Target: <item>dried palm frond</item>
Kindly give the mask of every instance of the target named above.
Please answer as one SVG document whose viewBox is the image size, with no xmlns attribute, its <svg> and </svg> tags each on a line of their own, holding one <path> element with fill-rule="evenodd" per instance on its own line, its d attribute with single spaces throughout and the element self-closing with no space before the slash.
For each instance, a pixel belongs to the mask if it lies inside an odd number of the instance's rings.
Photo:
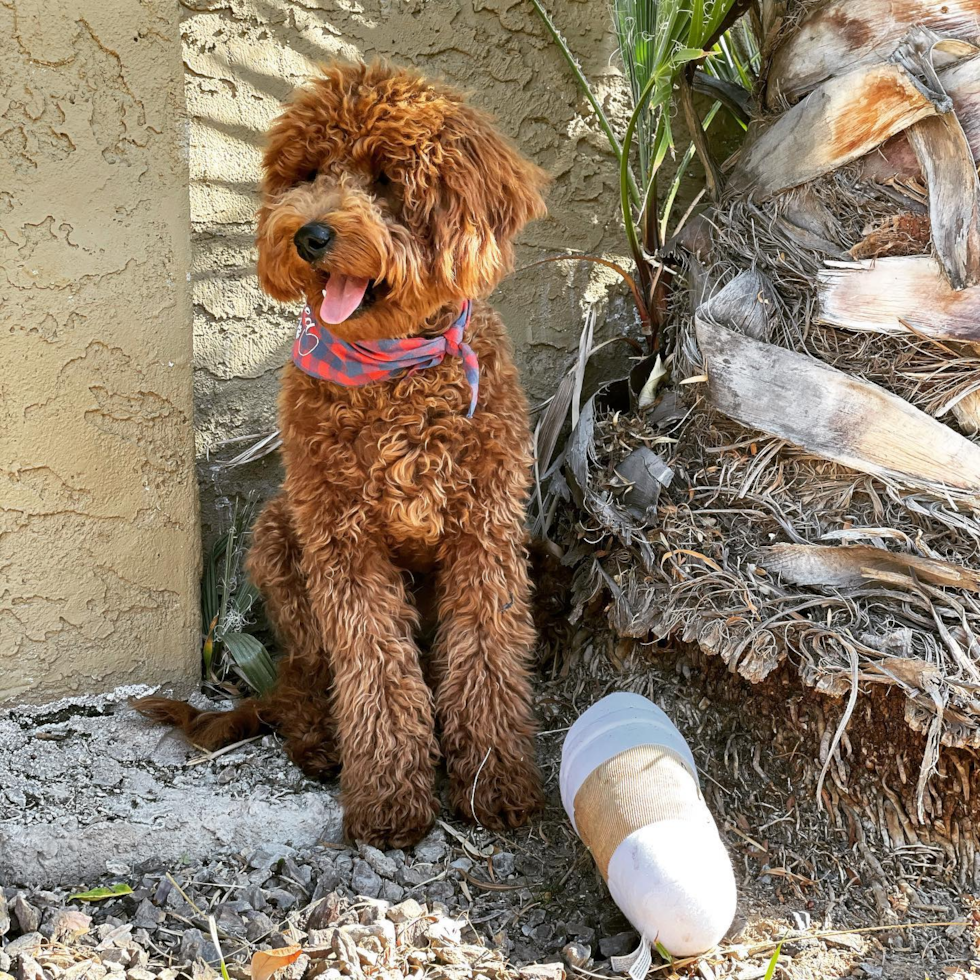
<svg viewBox="0 0 980 980">
<path fill-rule="evenodd" d="M 580 493 L 578 606 L 605 592 L 612 626 L 628 637 L 688 641 L 753 683 L 797 683 L 840 701 L 819 761 L 822 790 L 847 793 L 840 754 L 850 717 L 863 714 L 870 691 L 890 692 L 885 701 L 911 729 L 908 746 L 889 744 L 903 777 L 897 791 L 912 834 L 944 848 L 980 816 L 977 796 L 935 825 L 943 797 L 933 778 L 946 765 L 973 766 L 968 752 L 980 748 L 980 427 L 980 288 L 976 285 L 979 196 L 971 140 L 980 130 L 980 63 L 980 3 L 837 1 L 789 5 L 787 26 L 768 58 L 770 106 L 804 98 L 777 118 L 758 118 L 723 198 L 690 224 L 678 245 L 686 282 L 670 298 L 664 377 L 650 409 L 641 415 L 597 402 L 588 447 L 575 476 L 611 513 Z M 660 489 L 655 516 L 626 507 L 620 480 L 625 463 L 642 446 L 659 451 L 673 478 Z M 869 177 L 868 158 L 895 134 L 918 154 L 902 179 Z M 936 40 L 915 25 L 924 24 L 943 36 Z M 963 785 L 980 786 L 976 772 Z"/>
<path fill-rule="evenodd" d="M 777 108 L 782 101 L 795 102 L 828 79 L 862 66 L 883 61 L 891 55 L 899 41 L 913 25 L 922 25 L 950 38 L 968 41 L 976 40 L 980 3 L 973 0 L 832 0 L 814 5 L 797 27 L 775 51 L 767 72 L 767 103 L 770 108 Z M 796 4 L 797 10 L 805 10 L 802 4 Z M 941 61 L 951 57 L 943 54 Z"/>
<path fill-rule="evenodd" d="M 892 136 L 907 129 L 913 124 L 938 113 L 937 94 L 929 91 L 903 67 L 897 64 L 884 63 L 865 67 L 826 82 L 818 91 L 783 114 L 742 151 L 737 168 L 731 179 L 730 188 L 763 199 L 811 180 L 860 158 Z"/>
</svg>

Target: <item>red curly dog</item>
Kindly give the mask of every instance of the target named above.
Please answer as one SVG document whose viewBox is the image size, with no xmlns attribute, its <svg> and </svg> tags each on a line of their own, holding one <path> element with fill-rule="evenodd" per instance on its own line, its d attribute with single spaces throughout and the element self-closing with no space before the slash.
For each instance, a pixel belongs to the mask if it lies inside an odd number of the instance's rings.
<svg viewBox="0 0 980 980">
<path fill-rule="evenodd" d="M 449 773 L 451 802 L 462 815 L 495 829 L 518 826 L 541 802 L 527 664 L 533 640 L 523 519 L 530 472 L 528 415 L 502 320 L 483 300 L 513 264 L 512 238 L 529 220 L 544 215 L 545 173 L 523 158 L 462 96 L 413 72 L 377 65 L 332 67 L 296 92 L 268 136 L 257 237 L 259 281 L 266 292 L 282 302 L 307 301 L 314 329 L 329 330 L 339 344 L 444 335 L 473 300 L 465 339 L 479 361 L 479 402 L 469 418 L 472 387 L 454 344 L 439 364 L 356 387 L 312 376 L 291 364 L 284 369 L 280 408 L 286 481 L 256 522 L 248 564 L 285 651 L 274 692 L 224 713 L 200 712 L 181 702 L 152 698 L 137 704 L 146 715 L 178 725 L 195 743 L 210 749 L 272 727 L 280 732 L 292 761 L 314 778 L 332 774 L 340 763 L 346 835 L 378 845 L 403 846 L 424 836 L 438 811 L 433 775 L 440 742 Z M 424 678 L 415 636 L 421 618 L 410 582 L 430 572 L 439 624 Z"/>
</svg>

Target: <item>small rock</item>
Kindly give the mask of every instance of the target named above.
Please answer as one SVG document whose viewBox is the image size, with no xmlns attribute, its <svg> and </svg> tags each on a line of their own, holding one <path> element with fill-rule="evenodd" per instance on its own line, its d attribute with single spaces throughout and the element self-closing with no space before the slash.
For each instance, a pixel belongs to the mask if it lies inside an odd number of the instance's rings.
<svg viewBox="0 0 980 980">
<path fill-rule="evenodd" d="M 420 918 L 426 914 L 425 908 L 418 902 L 410 897 L 399 904 L 395 905 L 388 909 L 386 914 L 388 919 L 396 924 L 403 924 L 409 921 Z"/>
<path fill-rule="evenodd" d="M 149 962 L 149 952 L 133 943 L 130 947 L 130 968 L 146 968 Z"/>
<path fill-rule="evenodd" d="M 299 864 L 291 857 L 287 857 L 284 862 L 283 871 L 287 877 L 303 886 L 307 886 L 311 883 L 313 870 L 308 864 Z"/>
<path fill-rule="evenodd" d="M 162 923 L 165 917 L 165 913 L 154 905 L 149 899 L 144 899 L 139 905 L 134 913 L 132 923 L 135 927 L 152 930 Z"/>
<path fill-rule="evenodd" d="M 442 917 L 428 925 L 427 934 L 430 941 L 449 943 L 461 943 L 461 923 L 454 919 L 446 917 Z"/>
<path fill-rule="evenodd" d="M 263 870 L 270 869 L 279 862 L 297 855 L 297 851 L 288 845 L 275 843 L 268 843 L 259 846 L 249 857 L 248 864 L 252 869 Z"/>
<path fill-rule="evenodd" d="M 172 882 L 167 878 L 162 878 L 159 883 L 153 896 L 153 903 L 159 906 L 164 905 L 167 901 L 172 890 L 174 890 Z"/>
<path fill-rule="evenodd" d="M 355 894 L 370 897 L 379 897 L 382 886 L 382 879 L 365 859 L 360 859 L 354 866 L 351 881 L 351 886 Z"/>
<path fill-rule="evenodd" d="M 12 962 L 11 958 L 4 950 L 0 949 L 0 972 L 7 972 L 8 974 L 11 968 Z"/>
<path fill-rule="evenodd" d="M 381 897 L 386 901 L 390 903 L 396 903 L 401 902 L 405 895 L 405 888 L 393 881 L 385 880 L 382 887 Z"/>
<path fill-rule="evenodd" d="M 361 944 L 370 937 L 376 938 L 385 946 L 395 946 L 395 928 L 393 923 L 385 918 L 369 924 L 351 924 L 340 927 L 342 933 L 348 936 L 356 944 Z"/>
<path fill-rule="evenodd" d="M 217 928 L 229 936 L 238 937 L 246 936 L 247 924 L 240 913 L 229 907 L 229 903 L 224 903 L 215 907 L 213 914 Z"/>
<path fill-rule="evenodd" d="M 556 929 L 554 922 L 544 922 L 533 929 L 530 936 L 534 941 L 542 944 L 551 943 L 555 935 Z"/>
<path fill-rule="evenodd" d="M 396 862 L 377 848 L 362 843 L 358 850 L 362 859 L 381 877 L 390 879 L 394 877 L 399 869 Z"/>
<path fill-rule="evenodd" d="M 303 953 L 283 970 L 282 975 L 283 980 L 301 980 L 309 968 L 311 960 L 307 954 Z"/>
<path fill-rule="evenodd" d="M 281 888 L 273 889 L 266 893 L 268 900 L 280 909 L 284 911 L 291 909 L 297 904 L 298 900 L 293 893 Z"/>
<path fill-rule="evenodd" d="M 11 923 L 6 899 L 1 888 L 0 888 L 0 937 L 5 936 L 9 931 Z"/>
<path fill-rule="evenodd" d="M 471 870 L 473 866 L 473 859 L 463 856 L 450 863 L 450 868 L 467 872 Z"/>
<path fill-rule="evenodd" d="M 592 951 L 590 946 L 577 942 L 570 942 L 563 947 L 562 951 L 562 955 L 568 965 L 572 967 L 581 969 L 588 968 L 592 961 Z"/>
<path fill-rule="evenodd" d="M 149 970 L 143 967 L 134 967 L 127 970 L 126 973 L 127 980 L 156 980 L 155 974 Z"/>
<path fill-rule="evenodd" d="M 524 918 L 522 928 L 523 934 L 529 936 L 534 928 L 544 922 L 547 917 L 547 912 L 542 908 L 537 908 L 528 913 Z"/>
<path fill-rule="evenodd" d="M 599 950 L 603 957 L 624 956 L 633 952 L 639 944 L 639 935 L 634 931 L 625 931 L 612 936 L 603 937 L 599 942 Z"/>
<path fill-rule="evenodd" d="M 13 976 L 18 980 L 45 980 L 44 974 L 42 969 L 38 962 L 30 954 L 25 952 L 18 957 L 13 969 L 14 971 Z"/>
<path fill-rule="evenodd" d="M 219 961 L 219 953 L 211 941 L 205 938 L 199 929 L 188 929 L 182 934 L 179 952 L 179 957 L 183 962 L 192 963 L 200 959 L 208 963 L 215 963 Z"/>
<path fill-rule="evenodd" d="M 89 932 L 92 920 L 91 916 L 72 909 L 57 909 L 45 916 L 45 921 L 41 929 L 42 934 L 52 942 L 56 942 L 74 939 Z"/>
<path fill-rule="evenodd" d="M 397 877 L 399 883 L 410 888 L 430 881 L 441 873 L 442 869 L 436 865 L 424 863 L 416 863 L 411 866 L 406 866 L 398 870 Z"/>
<path fill-rule="evenodd" d="M 372 899 L 366 901 L 364 907 L 360 910 L 358 918 L 361 924 L 370 924 L 378 921 L 384 918 L 390 904 L 383 899 Z"/>
<path fill-rule="evenodd" d="M 22 894 L 18 893 L 9 906 L 10 914 L 19 927 L 19 931 L 23 934 L 37 932 L 40 924 L 40 913 L 35 907 L 28 903 Z"/>
<path fill-rule="evenodd" d="M 332 893 L 316 903 L 309 913 L 306 924 L 306 928 L 311 931 L 325 929 L 334 924 L 338 921 L 341 901 L 337 893 Z"/>
<path fill-rule="evenodd" d="M 504 851 L 493 855 L 491 859 L 492 864 L 495 874 L 500 877 L 506 877 L 514 873 L 515 869 L 515 857 L 513 853 Z"/>
<path fill-rule="evenodd" d="M 256 944 L 264 940 L 277 929 L 274 923 L 266 914 L 257 912 L 250 916 L 246 928 L 246 938 L 251 944 Z"/>
<path fill-rule="evenodd" d="M 549 964 L 530 965 L 519 969 L 519 976 L 524 980 L 565 980 L 566 973 L 562 963 L 547 963 Z"/>
<path fill-rule="evenodd" d="M 24 935 L 12 941 L 6 945 L 5 950 L 6 954 L 12 958 L 27 953 L 32 955 L 37 953 L 41 946 L 43 941 L 43 937 L 40 932 L 33 932 Z"/>
<path fill-rule="evenodd" d="M 243 897 L 254 910 L 261 911 L 265 909 L 268 905 L 265 892 L 257 885 L 253 884 L 243 891 Z"/>
<path fill-rule="evenodd" d="M 447 852 L 447 847 L 444 841 L 437 839 L 427 838 L 415 846 L 414 853 L 415 861 L 425 863 L 436 863 L 443 860 Z"/>
<path fill-rule="evenodd" d="M 122 923 L 117 919 L 111 918 L 97 927 L 96 933 L 100 941 L 98 948 L 102 949 L 112 944 L 131 940 L 132 923 Z"/>
<path fill-rule="evenodd" d="M 320 872 L 311 897 L 311 902 L 317 902 L 335 892 L 344 879 L 336 868 L 330 867 Z"/>
<path fill-rule="evenodd" d="M 455 890 L 452 884 L 445 880 L 433 882 L 427 889 L 427 897 L 430 902 L 442 902 L 447 904 L 451 902 L 455 894 Z"/>
<path fill-rule="evenodd" d="M 104 965 L 117 964 L 122 967 L 127 967 L 131 965 L 132 958 L 130 949 L 115 946 L 111 946 L 107 948 L 99 951 L 100 960 Z"/>
</svg>

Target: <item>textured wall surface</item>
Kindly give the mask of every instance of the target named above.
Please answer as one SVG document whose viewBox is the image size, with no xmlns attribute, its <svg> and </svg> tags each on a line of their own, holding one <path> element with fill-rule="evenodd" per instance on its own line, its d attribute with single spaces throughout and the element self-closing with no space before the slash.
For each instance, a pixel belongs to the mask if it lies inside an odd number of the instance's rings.
<svg viewBox="0 0 980 980">
<path fill-rule="evenodd" d="M 4 355 L 0 395 L 0 703 L 46 699 L 133 682 L 189 681 L 198 674 L 198 517 L 194 484 L 186 141 L 177 6 L 169 0 L 59 0 L 0 0 L 0 34 L 4 39 L 0 79 L 0 323 Z"/>
<path fill-rule="evenodd" d="M 262 133 L 291 89 L 332 56 L 367 59 L 380 55 L 434 74 L 472 93 L 473 101 L 496 116 L 503 130 L 554 177 L 549 218 L 526 229 L 517 266 L 569 249 L 614 252 L 624 247 L 617 217 L 618 187 L 615 162 L 565 64 L 526 0 L 182 0 L 187 109 L 191 118 L 191 199 L 193 230 L 197 424 L 204 528 L 213 529 L 223 496 L 255 487 L 266 494 L 279 478 L 275 457 L 215 479 L 207 455 L 220 440 L 273 429 L 278 373 L 287 356 L 298 310 L 281 306 L 261 294 L 254 274 L 253 219 Z M 604 296 L 608 275 L 582 263 L 562 263 L 520 272 L 499 287 L 494 298 L 510 329 L 533 401 L 551 393 L 582 326 L 582 298 Z M 614 46 L 606 3 L 595 0 L 552 0 L 549 7 L 615 114 L 622 81 L 609 61 Z M 624 303 L 600 327 L 600 338 L 633 322 Z"/>
</svg>

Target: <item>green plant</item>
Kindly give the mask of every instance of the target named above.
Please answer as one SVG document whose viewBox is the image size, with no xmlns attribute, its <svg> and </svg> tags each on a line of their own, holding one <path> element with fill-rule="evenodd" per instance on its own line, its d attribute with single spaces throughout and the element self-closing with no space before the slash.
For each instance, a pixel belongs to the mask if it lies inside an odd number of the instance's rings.
<svg viewBox="0 0 980 980">
<path fill-rule="evenodd" d="M 780 942 L 775 951 L 768 964 L 763 980 L 773 980 L 776 968 L 779 962 L 781 956 L 782 942 Z"/>
<path fill-rule="evenodd" d="M 724 104 L 744 127 L 746 91 L 753 86 L 758 60 L 757 44 L 747 24 L 737 23 L 748 4 L 743 0 L 610 0 L 617 40 L 632 99 L 633 108 L 621 141 L 576 59 L 540 0 L 530 0 L 568 63 L 592 107 L 619 163 L 620 206 L 636 281 L 617 268 L 632 288 L 642 324 L 653 351 L 657 347 L 655 298 L 663 269 L 658 253 L 666 237 L 669 219 L 683 175 L 696 152 L 704 166 L 708 191 L 716 198 L 721 190 L 721 175 L 709 152 L 704 132 Z M 693 138 L 680 162 L 661 207 L 658 178 L 666 159 L 675 150 L 671 111 L 676 96 Z M 715 95 L 715 102 L 702 122 L 695 113 L 692 92 L 694 86 Z M 704 64 L 708 72 L 697 74 L 697 66 Z M 587 261 L 597 261 L 593 256 L 581 256 Z"/>
<path fill-rule="evenodd" d="M 203 645 L 204 674 L 207 679 L 222 680 L 230 671 L 235 673 L 258 694 L 265 693 L 275 683 L 275 667 L 268 651 L 259 639 L 246 630 L 255 623 L 253 617 L 259 598 L 259 592 L 247 575 L 244 565 L 250 531 L 258 508 L 258 501 L 253 495 L 243 500 L 237 497 L 232 506 L 229 527 L 215 541 L 205 565 L 201 591 L 202 617 L 206 632 Z"/>
</svg>

